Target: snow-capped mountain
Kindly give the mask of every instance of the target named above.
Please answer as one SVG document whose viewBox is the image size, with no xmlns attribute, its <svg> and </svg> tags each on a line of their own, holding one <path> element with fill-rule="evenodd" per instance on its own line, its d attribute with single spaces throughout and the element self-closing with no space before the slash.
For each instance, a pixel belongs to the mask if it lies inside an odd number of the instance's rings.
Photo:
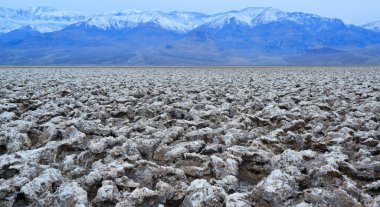
<svg viewBox="0 0 380 207">
<path fill-rule="evenodd" d="M 215 28 L 219 28 L 226 24 L 228 24 L 232 19 L 239 22 L 250 26 L 254 26 L 258 24 L 262 24 L 267 23 L 274 21 L 277 21 L 278 19 L 288 17 L 288 14 L 279 10 L 271 8 L 262 8 L 258 7 L 260 8 L 248 8 L 238 11 L 231 11 L 226 13 L 218 14 L 211 16 L 208 20 L 207 25 Z"/>
<path fill-rule="evenodd" d="M 122 12 L 117 12 L 111 13 L 99 14 L 91 18 L 81 22 L 77 23 L 77 25 L 82 25 L 88 27 L 94 27 L 105 30 L 112 29 L 117 29 L 132 28 L 136 27 L 141 24 L 148 23 L 154 23 L 166 29 L 178 32 L 186 32 L 204 23 L 208 16 L 201 14 L 197 13 L 185 12 L 177 12 L 165 13 L 157 11 L 153 12 L 126 11 Z"/>
<path fill-rule="evenodd" d="M 325 18 L 312 14 L 308 14 L 300 12 L 284 12 L 280 10 L 272 8 L 266 8 L 256 7 L 254 8 L 248 8 L 238 11 L 232 11 L 225 13 L 213 15 L 209 17 L 205 23 L 207 26 L 215 28 L 220 28 L 232 21 L 245 25 L 252 27 L 268 23 L 286 21 L 299 24 L 318 24 L 322 22 L 332 22 L 341 21 L 337 19 Z"/>
<path fill-rule="evenodd" d="M 121 29 L 127 27 L 135 27 L 140 24 L 152 22 L 157 24 L 166 29 L 181 32 L 186 32 L 204 23 L 210 16 L 193 12 L 175 12 L 165 13 L 157 11 L 149 12 L 143 12 L 131 10 L 96 14 L 92 13 L 85 13 L 60 11 L 47 7 L 35 7 L 37 8 L 21 9 L 0 8 L 0 33 L 6 33 L 13 30 L 28 26 L 42 33 L 56 31 L 60 30 L 67 26 L 74 24 L 81 25 L 85 25 L 89 27 L 96 27 L 100 29 Z"/>
<path fill-rule="evenodd" d="M 363 27 L 369 29 L 380 32 L 380 20 L 373 22 L 363 25 Z"/>
<path fill-rule="evenodd" d="M 349 25 L 338 19 L 321 17 L 317 15 L 298 12 L 286 12 L 271 8 L 248 8 L 238 11 L 232 11 L 211 15 L 189 12 L 162 12 L 158 11 L 146 12 L 130 10 L 102 13 L 64 12 L 44 7 L 27 9 L 14 9 L 0 8 L 0 64 L 11 65 L 86 65 L 90 64 L 101 65 L 201 65 L 226 65 L 289 64 L 293 65 L 324 64 L 380 64 L 380 32 L 376 32 L 378 23 L 369 24 L 364 27 Z"/>
<path fill-rule="evenodd" d="M 27 9 L 18 9 L 0 8 L 0 33 L 6 33 L 13 30 L 28 26 L 42 33 L 62 30 L 65 26 L 73 25 L 82 26 L 90 28 L 98 28 L 103 30 L 116 29 L 133 28 L 145 23 L 153 23 L 169 30 L 182 33 L 190 31 L 202 25 L 207 25 L 214 28 L 219 28 L 232 20 L 248 25 L 252 27 L 262 24 L 278 21 L 289 21 L 301 24 L 313 21 L 320 21 L 335 20 L 320 17 L 316 15 L 301 13 L 288 13 L 272 8 L 248 8 L 238 11 L 232 11 L 224 13 L 209 15 L 191 12 L 174 12 L 166 13 L 157 11 L 149 12 L 143 12 L 131 10 L 117 12 L 101 13 L 97 14 L 61 11 L 56 10 L 48 7 L 39 7 Z"/>
<path fill-rule="evenodd" d="M 85 20 L 92 17 L 94 15 L 83 13 L 73 12 L 59 11 L 49 7 L 35 7 L 37 8 L 21 9 L 0 8 L 0 33 L 5 33 L 20 28 L 29 26 L 35 30 L 42 32 L 49 32 L 56 31 L 60 30 L 66 26 L 72 24 Z"/>
</svg>

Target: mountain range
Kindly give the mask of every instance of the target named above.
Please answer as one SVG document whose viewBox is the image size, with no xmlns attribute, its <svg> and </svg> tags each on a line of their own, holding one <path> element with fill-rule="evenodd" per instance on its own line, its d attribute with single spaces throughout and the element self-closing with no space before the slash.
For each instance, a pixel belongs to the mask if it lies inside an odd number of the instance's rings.
<svg viewBox="0 0 380 207">
<path fill-rule="evenodd" d="M 380 65 L 380 21 L 374 22 L 360 26 L 346 24 L 339 19 L 321 17 L 317 15 L 298 12 L 285 12 L 272 8 L 247 8 L 242 10 L 210 15 L 192 12 L 144 12 L 129 10 L 106 13 L 88 13 L 60 11 L 47 7 L 39 7 L 27 9 L 20 9 L 0 8 L 0 65 L 153 65 L 297 65 Z"/>
</svg>

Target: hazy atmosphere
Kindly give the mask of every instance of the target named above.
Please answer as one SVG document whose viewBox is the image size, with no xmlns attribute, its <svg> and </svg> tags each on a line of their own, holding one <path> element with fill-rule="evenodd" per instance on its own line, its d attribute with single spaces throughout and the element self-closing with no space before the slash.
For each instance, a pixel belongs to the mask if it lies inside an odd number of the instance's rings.
<svg viewBox="0 0 380 207">
<path fill-rule="evenodd" d="M 380 0 L 126 0 L 0 0 L 0 207 L 275 207 L 380 207 Z"/>
<path fill-rule="evenodd" d="M 104 12 L 129 9 L 134 9 L 144 11 L 151 10 L 167 11 L 188 11 L 212 14 L 234 10 L 239 10 L 248 7 L 272 7 L 289 12 L 298 11 L 317 14 L 322 16 L 329 17 L 339 18 L 343 20 L 347 23 L 360 25 L 371 22 L 376 20 L 380 20 L 380 1 L 376 0 L 364 0 L 360 1 L 354 0 L 143 0 L 109 0 L 105 1 L 101 0 L 84 0 L 80 1 L 72 0 L 21 0 L 0 0 L 0 6 L 4 7 L 19 8 L 42 6 L 48 6 L 63 10 L 94 12 Z"/>
</svg>

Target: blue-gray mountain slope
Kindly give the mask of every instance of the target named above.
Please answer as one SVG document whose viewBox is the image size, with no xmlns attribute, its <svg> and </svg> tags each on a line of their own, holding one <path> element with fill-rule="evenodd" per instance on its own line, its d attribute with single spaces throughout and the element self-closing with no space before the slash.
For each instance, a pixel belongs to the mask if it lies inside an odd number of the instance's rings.
<svg viewBox="0 0 380 207">
<path fill-rule="evenodd" d="M 288 13 L 270 8 L 249 8 L 241 11 L 233 11 L 221 14 L 209 15 L 181 12 L 164 13 L 160 12 L 134 12 L 130 11 L 107 14 L 93 14 L 61 13 L 55 10 L 41 9 L 22 13 L 23 17 L 17 17 L 17 13 L 10 15 L 0 15 L 0 20 L 6 22 L 0 35 L 0 65 L 7 65 L 331 65 L 380 64 L 380 33 L 375 30 L 357 26 L 344 24 L 341 20 L 325 18 L 310 14 L 300 13 Z M 44 24 L 43 18 L 49 23 Z"/>
</svg>

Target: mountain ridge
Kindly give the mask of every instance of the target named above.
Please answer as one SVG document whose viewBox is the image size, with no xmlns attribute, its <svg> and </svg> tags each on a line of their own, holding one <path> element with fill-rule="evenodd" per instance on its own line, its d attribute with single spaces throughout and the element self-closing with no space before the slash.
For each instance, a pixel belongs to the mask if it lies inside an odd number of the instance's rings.
<svg viewBox="0 0 380 207">
<path fill-rule="evenodd" d="M 110 28 L 120 28 L 120 26 L 128 27 L 135 26 L 137 24 L 157 21 L 164 28 L 179 32 L 187 32 L 203 24 L 209 24 L 219 28 L 225 21 L 234 18 L 251 26 L 286 19 L 300 23 L 302 23 L 303 18 L 316 19 L 320 18 L 333 20 L 333 18 L 325 18 L 314 14 L 310 14 L 299 12 L 285 12 L 269 7 L 250 7 L 240 10 L 233 10 L 228 12 L 213 14 L 205 14 L 194 12 L 183 12 L 175 11 L 171 12 L 151 11 L 143 11 L 129 10 L 100 13 L 91 13 L 81 12 L 61 11 L 48 7 L 39 7 L 24 9 L 13 9 L 0 7 L 0 17 L 2 25 L 0 32 L 4 33 L 27 26 L 30 26 L 41 33 L 48 32 L 58 31 L 69 25 L 87 22 L 90 25 L 105 29 Z M 7 27 L 7 24 L 14 23 Z"/>
<path fill-rule="evenodd" d="M 305 64 L 303 57 L 308 60 L 307 64 L 380 64 L 380 33 L 373 29 L 369 28 L 346 24 L 342 20 L 335 18 L 327 18 L 316 15 L 299 12 L 285 12 L 272 8 L 251 7 L 241 10 L 209 15 L 192 12 L 144 12 L 129 10 L 97 14 L 90 14 L 71 12 L 63 12 L 49 8 L 35 8 L 27 10 L 8 10 L 0 15 L 0 21 L 6 22 L 0 28 L 6 32 L 0 33 L 0 64 L 7 65 L 17 64 L 26 65 L 30 64 L 49 65 L 92 65 L 200 65 L 290 65 Z M 6 11 L 3 7 L 0 11 Z M 14 20 L 10 21 L 11 16 Z"/>
<path fill-rule="evenodd" d="M 364 28 L 372 30 L 379 32 L 380 32 L 380 20 L 379 20 L 363 25 L 363 29 Z"/>
</svg>

